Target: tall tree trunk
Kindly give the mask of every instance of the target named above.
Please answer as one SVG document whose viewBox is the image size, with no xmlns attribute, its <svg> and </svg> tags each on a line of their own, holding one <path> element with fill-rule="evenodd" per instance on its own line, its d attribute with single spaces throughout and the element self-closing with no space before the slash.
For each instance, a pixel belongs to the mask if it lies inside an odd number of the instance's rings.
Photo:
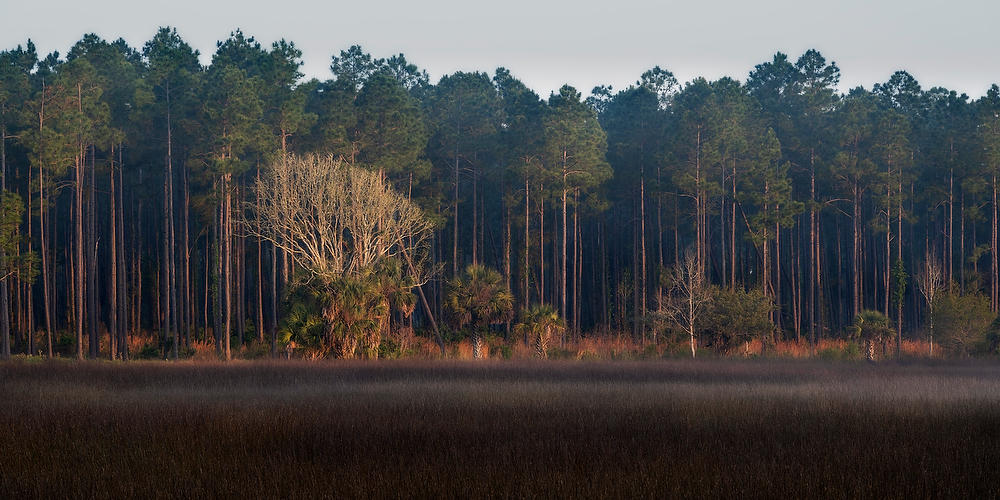
<svg viewBox="0 0 1000 500">
<path fill-rule="evenodd" d="M 993 174 L 992 180 L 993 192 L 993 202 L 990 213 L 993 220 L 990 229 L 990 305 L 993 309 L 993 313 L 997 311 L 997 294 L 1000 289 L 997 285 L 997 175 Z"/>
<path fill-rule="evenodd" d="M 818 233 L 816 210 L 816 175 L 814 150 L 810 149 L 810 198 L 809 221 L 809 290 L 808 308 L 809 312 L 809 325 L 808 330 L 813 352 L 814 354 L 817 342 L 816 327 L 816 311 L 817 303 L 816 299 L 819 270 L 817 261 L 818 249 L 817 241 Z"/>
<path fill-rule="evenodd" d="M 213 314 L 213 335 L 219 357 L 225 356 L 223 344 L 224 339 L 223 326 L 225 283 L 224 278 L 224 243 L 225 235 L 223 230 L 224 218 L 224 195 L 223 180 L 221 176 L 216 181 L 216 186 L 217 199 L 214 218 L 215 222 L 213 229 L 214 237 L 214 280 L 215 288 Z"/>
<path fill-rule="evenodd" d="M 782 328 L 783 302 L 781 292 L 781 283 L 782 279 L 781 268 L 781 228 L 780 223 L 775 222 L 775 239 L 774 237 L 775 252 L 774 260 L 775 266 L 774 281 L 775 305 L 776 309 L 775 314 L 775 324 L 778 336 L 782 336 Z M 780 210 L 776 206 L 775 211 Z"/>
<path fill-rule="evenodd" d="M 459 267 L 458 260 L 459 209 L 459 159 L 456 145 L 454 156 L 454 193 L 453 210 L 454 210 L 453 219 L 453 276 L 457 276 Z"/>
<path fill-rule="evenodd" d="M 577 304 L 577 268 L 578 260 L 577 256 L 579 243 L 577 237 L 578 223 L 577 213 L 579 208 L 578 201 L 576 197 L 576 193 L 574 193 L 574 200 L 575 204 L 573 218 L 573 255 L 572 272 L 569 282 L 571 298 L 570 298 L 571 310 L 570 317 L 571 321 L 566 322 L 572 326 L 569 335 L 571 339 L 574 336 L 579 328 L 576 318 Z"/>
<path fill-rule="evenodd" d="M 696 241 L 697 269 L 699 273 L 704 273 L 704 258 L 705 252 L 703 248 L 705 239 L 704 230 L 703 202 L 702 198 L 701 175 L 700 163 L 701 157 L 701 128 L 699 125 L 696 135 L 695 189 L 696 217 Z"/>
<path fill-rule="evenodd" d="M 95 359 L 99 356 L 100 338 L 98 328 L 99 311 L 98 306 L 97 267 L 97 247 L 95 198 L 97 193 L 95 188 L 96 180 L 96 148 L 92 144 L 89 149 L 91 158 L 88 193 L 87 230 L 87 295 L 87 316 L 90 344 L 89 354 L 91 359 Z"/>
<path fill-rule="evenodd" d="M 257 337 L 259 341 L 264 342 L 264 336 L 263 289 L 264 285 L 263 272 L 263 249 L 262 238 L 257 237 L 256 268 L 256 276 L 257 280 L 256 287 L 256 327 Z M 272 356 L 276 355 L 276 334 L 271 337 L 271 346 Z M 255 201 L 258 214 L 260 211 L 260 198 L 259 193 L 255 193 Z M 258 159 L 257 166 L 257 179 L 260 180 L 260 163 Z M 257 235 L 261 234 L 259 219 L 257 225 Z"/>
<path fill-rule="evenodd" d="M 565 322 L 568 318 L 567 313 L 567 242 L 567 214 L 568 172 L 567 167 L 568 151 L 564 149 L 562 153 L 563 172 L 562 179 L 563 183 L 561 200 L 562 204 L 562 235 L 560 269 L 560 306 L 561 316 Z M 563 330 L 561 346 L 565 347 L 566 331 L 568 328 Z M 571 329 L 573 325 L 568 325 Z"/>
<path fill-rule="evenodd" d="M 117 327 L 118 337 L 118 354 L 121 359 L 128 359 L 129 355 L 127 337 L 127 319 L 126 315 L 128 307 L 126 277 L 124 223 L 123 169 L 124 169 L 122 146 L 120 144 L 118 150 L 119 158 L 118 165 L 117 216 L 117 231 L 118 251 L 116 255 L 117 261 L 118 275 L 115 285 L 117 289 L 118 311 L 118 322 Z"/>
<path fill-rule="evenodd" d="M 736 282 L 736 271 L 737 267 L 736 246 L 736 213 L 737 181 L 736 158 L 731 159 L 732 167 L 732 176 L 731 180 L 732 200 L 730 208 L 731 213 L 730 216 L 730 258 L 731 262 L 730 267 L 730 284 L 735 290 Z"/>
<path fill-rule="evenodd" d="M 645 344 L 646 332 L 645 321 L 647 310 L 647 280 L 648 274 L 647 265 L 646 242 L 646 230 L 645 223 L 646 219 L 645 208 L 645 188 L 644 165 L 640 165 L 640 194 L 639 198 L 640 210 L 640 222 L 639 220 L 640 232 L 639 242 L 640 250 L 640 268 L 641 278 L 639 291 L 640 295 L 639 305 L 640 329 L 640 337 Z"/>
<path fill-rule="evenodd" d="M 888 319 L 890 316 L 889 310 L 890 294 L 890 271 L 892 264 L 890 253 L 891 238 L 892 234 L 891 215 L 891 182 L 886 182 L 886 213 L 885 266 L 883 275 L 884 291 L 884 307 L 883 312 Z M 891 159 L 887 168 L 887 177 L 891 179 L 892 172 L 891 167 Z"/>
<path fill-rule="evenodd" d="M 860 278 L 861 271 L 860 267 L 861 219 L 861 199 L 858 180 L 856 178 L 853 185 L 853 205 L 852 228 L 852 286 L 853 290 L 852 295 L 853 302 L 852 307 L 852 319 L 858 316 L 860 312 L 860 305 L 862 294 Z"/>
<path fill-rule="evenodd" d="M 110 271 L 108 291 L 108 320 L 107 324 L 109 345 L 109 359 L 116 359 L 119 352 L 118 337 L 118 252 L 117 209 L 115 167 L 114 158 L 114 147 L 113 144 L 109 158 L 110 182 L 109 200 L 110 216 L 110 245 L 109 249 Z"/>
<path fill-rule="evenodd" d="M 223 285 L 224 315 L 223 321 L 225 357 L 226 361 L 231 360 L 231 343 L 232 297 L 233 280 L 232 263 L 232 238 L 233 240 L 231 217 L 231 189 L 229 185 L 231 174 L 225 174 L 223 184 L 224 193 L 223 202 L 223 243 L 224 249 L 223 253 L 224 267 Z"/>
<path fill-rule="evenodd" d="M 960 209 L 960 236 L 959 243 L 960 247 L 959 264 L 959 269 L 960 291 L 965 294 L 965 260 L 966 256 L 965 249 L 965 211 L 965 193 L 963 189 L 961 194 Z"/>
<path fill-rule="evenodd" d="M 544 186 L 540 185 L 539 194 L 539 280 L 539 301 L 542 305 L 548 303 L 545 293 L 545 257 L 544 220 L 545 205 L 544 192 Z"/>
<path fill-rule="evenodd" d="M 952 167 L 949 171 L 948 215 L 947 243 L 946 250 L 946 277 L 948 292 L 952 294 L 952 283 L 954 279 L 953 275 L 954 269 L 954 211 L 954 168 Z"/>
<path fill-rule="evenodd" d="M 74 278 L 73 297 L 75 308 L 75 319 L 77 358 L 81 361 L 84 357 L 83 349 L 84 291 L 84 264 L 83 219 L 83 173 L 84 167 L 82 157 L 82 152 L 78 152 L 75 162 L 75 188 L 74 211 L 75 243 L 76 248 L 73 263 L 74 270 L 73 274 Z"/>
<path fill-rule="evenodd" d="M 161 335 L 164 340 L 170 339 L 172 343 L 170 353 L 163 353 L 177 360 L 177 340 L 173 317 L 174 304 L 172 303 L 174 298 L 173 287 L 174 282 L 172 266 L 173 260 L 173 245 L 172 222 L 173 218 L 172 203 L 172 186 L 173 182 L 172 165 L 172 136 L 171 113 L 171 100 L 169 79 L 166 84 L 166 148 L 165 167 L 163 175 L 163 211 L 162 224 L 163 238 L 161 262 L 162 268 L 160 274 L 160 288 L 162 315 Z"/>
<path fill-rule="evenodd" d="M 0 341 L 0 359 L 8 360 L 11 354 L 10 343 L 10 315 L 8 295 L 8 286 L 9 280 L 7 275 L 0 278 L 0 337 L 2 337 L 2 341 Z M 6 160 L 6 123 L 0 123 L 0 196 L 6 195 L 7 191 L 6 184 L 7 169 Z M 2 248 L 0 248 L 0 273 L 4 273 L 6 258 Z M 0 107 L 0 117 L 5 116 L 4 110 Z M 5 106 L 5 104 L 0 104 L 0 106 Z"/>
<path fill-rule="evenodd" d="M 192 246 L 191 245 L 189 232 L 190 220 L 190 202 L 189 169 L 186 162 L 182 162 L 183 194 L 184 203 L 183 210 L 183 239 L 182 243 L 183 247 L 183 287 L 185 299 L 185 310 L 184 314 L 186 327 L 185 342 L 185 347 L 190 347 L 190 343 L 194 330 L 194 309 L 195 305 L 194 296 L 194 285 L 191 278 L 191 271 L 190 266 Z"/>
<path fill-rule="evenodd" d="M 523 277 L 522 275 L 524 293 L 523 300 L 523 305 L 524 309 L 528 308 L 531 302 L 530 289 L 530 261 L 529 257 L 530 251 L 530 223 L 529 218 L 530 204 L 529 183 L 527 165 L 526 163 L 525 170 L 525 199 L 524 228 L 524 258 Z"/>
<path fill-rule="evenodd" d="M 477 238 L 478 230 L 477 218 L 479 217 L 478 198 L 477 173 L 474 168 L 471 175 L 472 179 L 472 230 L 471 247 L 472 265 L 478 265 L 478 253 L 477 248 L 478 236 Z"/>
</svg>

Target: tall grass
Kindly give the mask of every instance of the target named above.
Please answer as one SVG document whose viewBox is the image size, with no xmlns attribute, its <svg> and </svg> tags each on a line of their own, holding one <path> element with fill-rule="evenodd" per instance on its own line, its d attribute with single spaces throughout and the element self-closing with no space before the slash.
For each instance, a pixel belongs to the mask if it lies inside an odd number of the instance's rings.
<svg viewBox="0 0 1000 500">
<path fill-rule="evenodd" d="M 996 464 L 1000 462 L 1000 367 L 987 364 L 880 364 L 718 360 L 644 363 L 562 362 L 362 362 L 126 363 L 12 363 L 0 365 L 0 489 L 5 497 L 507 497 L 540 496 L 609 497 L 779 497 L 996 497 Z"/>
</svg>

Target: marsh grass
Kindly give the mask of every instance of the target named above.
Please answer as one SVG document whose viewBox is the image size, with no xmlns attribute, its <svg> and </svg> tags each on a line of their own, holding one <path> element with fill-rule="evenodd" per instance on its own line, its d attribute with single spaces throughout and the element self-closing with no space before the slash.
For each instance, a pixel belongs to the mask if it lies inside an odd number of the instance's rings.
<svg viewBox="0 0 1000 500">
<path fill-rule="evenodd" d="M 886 364 L 704 360 L 696 362 L 398 362 L 74 363 L 12 363 L 0 365 L 0 489 L 6 498 L 239 497 L 714 497 L 985 497 L 999 494 L 996 469 L 1000 459 L 1000 367 L 989 364 L 908 363 Z"/>
</svg>

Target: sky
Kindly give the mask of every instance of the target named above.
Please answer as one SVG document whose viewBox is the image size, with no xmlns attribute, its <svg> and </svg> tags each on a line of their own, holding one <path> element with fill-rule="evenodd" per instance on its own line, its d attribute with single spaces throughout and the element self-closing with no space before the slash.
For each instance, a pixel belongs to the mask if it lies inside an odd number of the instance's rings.
<svg viewBox="0 0 1000 500">
<path fill-rule="evenodd" d="M 238 27 L 267 46 L 283 37 L 302 49 L 305 77 L 329 78 L 330 57 L 356 43 L 377 58 L 404 52 L 408 60 L 430 73 L 432 82 L 455 71 L 488 71 L 503 66 L 544 97 L 567 82 L 586 94 L 596 85 L 609 84 L 618 90 L 636 81 L 643 71 L 657 65 L 673 72 L 682 83 L 701 75 L 712 80 L 726 75 L 744 81 L 754 65 L 770 60 L 777 50 L 794 59 L 812 47 L 841 67 L 841 90 L 883 82 L 897 69 L 907 70 L 927 89 L 939 85 L 978 98 L 995 82 L 1000 82 L 999 31 L 993 26 L 1000 17 L 1000 2 L 993 0 L 846 0 L 817 2 L 812 0 L 704 1 L 578 0 L 574 1 L 516 0 L 484 2 L 476 0 L 427 0 L 406 2 L 313 0 L 246 0 L 239 2 L 203 0 L 98 0 L 78 1 L 50 0 L 41 8 L 34 2 L 0 0 L 0 48 L 12 48 L 31 37 L 41 55 L 56 50 L 63 54 L 86 33 L 93 32 L 107 39 L 122 38 L 138 49 L 162 26 L 171 26 L 209 62 L 216 43 Z"/>
</svg>

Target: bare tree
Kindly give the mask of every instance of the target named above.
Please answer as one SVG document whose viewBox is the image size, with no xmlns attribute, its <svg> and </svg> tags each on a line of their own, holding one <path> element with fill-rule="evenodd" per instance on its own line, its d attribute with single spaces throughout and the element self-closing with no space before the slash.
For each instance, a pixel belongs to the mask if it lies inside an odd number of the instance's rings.
<svg viewBox="0 0 1000 500">
<path fill-rule="evenodd" d="M 416 205 L 394 191 L 383 174 L 348 165 L 330 156 L 309 155 L 300 157 L 288 154 L 273 164 L 268 173 L 256 182 L 256 193 L 260 197 L 258 219 L 246 224 L 248 231 L 272 243 L 289 254 L 314 275 L 326 279 L 359 275 L 384 258 L 398 258 L 414 264 L 411 268 L 415 284 L 424 284 L 430 272 L 423 259 L 433 226 Z"/>
<path fill-rule="evenodd" d="M 427 282 L 433 271 L 427 262 L 433 225 L 408 198 L 395 192 L 381 171 L 371 171 L 347 164 L 331 156 L 308 155 L 300 157 L 286 153 L 256 182 L 256 219 L 243 222 L 248 233 L 268 241 L 294 259 L 335 296 L 343 298 L 346 284 L 361 285 L 369 281 L 381 263 L 393 260 L 404 263 L 409 270 L 407 278 L 399 283 L 407 288 L 416 287 L 443 350 L 443 342 L 420 286 Z M 338 307 L 325 307 L 323 312 L 324 320 L 330 328 L 338 323 Z"/>
<path fill-rule="evenodd" d="M 676 264 L 665 276 L 671 287 L 668 297 L 663 306 L 661 313 L 674 323 L 689 335 L 692 358 L 696 356 L 696 324 L 698 319 L 711 297 L 698 257 L 689 251 L 683 261 Z"/>
<path fill-rule="evenodd" d="M 920 292 L 924 298 L 929 311 L 932 309 L 935 298 L 936 292 L 943 288 L 943 272 L 942 267 L 939 262 L 930 255 L 927 255 L 925 259 L 925 265 L 917 272 L 916 279 Z M 934 314 L 928 314 L 929 322 L 929 352 L 931 356 L 933 355 L 934 327 Z"/>
</svg>

